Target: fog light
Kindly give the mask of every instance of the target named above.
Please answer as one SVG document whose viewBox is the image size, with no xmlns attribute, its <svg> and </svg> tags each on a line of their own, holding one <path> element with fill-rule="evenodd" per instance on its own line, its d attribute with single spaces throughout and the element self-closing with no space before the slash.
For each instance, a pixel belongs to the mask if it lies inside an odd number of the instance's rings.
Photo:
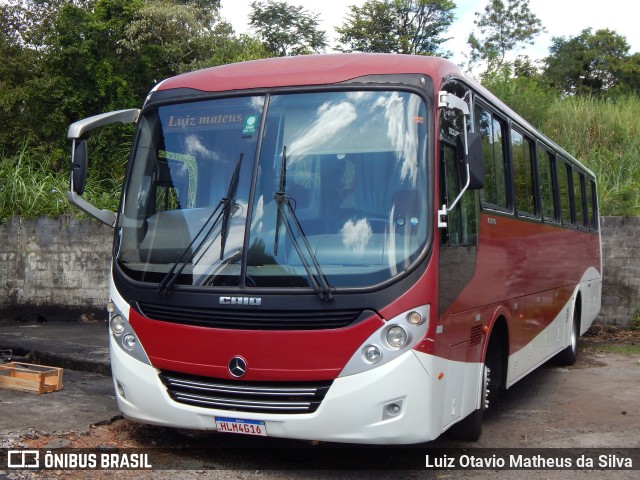
<svg viewBox="0 0 640 480">
<path fill-rule="evenodd" d="M 417 326 L 423 323 L 423 318 L 422 316 L 419 312 L 415 311 L 411 311 L 413 312 L 408 313 L 406 318 L 408 322 L 412 325 Z"/>
<path fill-rule="evenodd" d="M 125 321 L 123 317 L 119 315 L 113 315 L 110 320 L 110 328 L 114 335 L 119 336 L 124 332 L 125 326 Z"/>
<path fill-rule="evenodd" d="M 395 403 L 391 403 L 393 404 L 388 404 L 385 408 L 387 415 L 392 416 L 397 416 L 401 411 L 401 406 Z"/>
<path fill-rule="evenodd" d="M 376 363 L 381 360 L 382 355 L 380 349 L 375 345 L 369 345 L 363 348 L 363 356 L 366 361 L 370 363 Z"/>
<path fill-rule="evenodd" d="M 122 344 L 124 348 L 130 351 L 134 348 L 136 344 L 136 340 L 133 334 L 128 334 L 126 335 L 125 335 L 122 341 Z"/>
<path fill-rule="evenodd" d="M 407 342 L 408 338 L 407 332 L 401 327 L 396 325 L 391 327 L 387 330 L 385 335 L 387 343 L 394 348 L 400 348 L 404 346 Z"/>
<path fill-rule="evenodd" d="M 123 386 L 120 382 L 116 381 L 117 391 L 120 396 L 125 399 L 126 399 L 126 396 L 125 391 Z"/>
</svg>

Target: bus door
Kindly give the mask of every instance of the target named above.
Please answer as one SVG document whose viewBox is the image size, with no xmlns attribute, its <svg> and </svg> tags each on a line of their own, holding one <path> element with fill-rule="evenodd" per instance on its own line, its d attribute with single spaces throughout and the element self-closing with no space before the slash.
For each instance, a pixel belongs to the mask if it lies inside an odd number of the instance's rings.
<svg viewBox="0 0 640 480">
<path fill-rule="evenodd" d="M 439 233 L 439 284 L 438 315 L 448 347 L 448 352 L 440 352 L 452 361 L 449 368 L 456 370 L 447 372 L 448 379 L 456 379 L 447 383 L 445 398 L 445 415 L 443 422 L 443 428 L 462 416 L 463 395 L 476 395 L 476 390 L 465 392 L 465 385 L 476 383 L 465 377 L 465 363 L 471 361 L 480 361 L 482 353 L 482 333 L 474 336 L 471 330 L 476 322 L 473 313 L 455 302 L 474 276 L 478 249 L 478 193 L 474 190 L 469 190 L 464 193 L 455 207 L 446 216 L 446 226 L 441 227 Z M 439 186 L 440 194 L 439 205 L 451 205 L 460 193 L 466 182 L 466 172 L 460 168 L 460 157 L 458 137 L 464 134 L 465 127 L 463 114 L 458 110 L 444 108 L 440 110 Z M 456 83 L 449 83 L 445 89 L 459 98 L 464 98 L 465 92 L 462 86 Z"/>
</svg>

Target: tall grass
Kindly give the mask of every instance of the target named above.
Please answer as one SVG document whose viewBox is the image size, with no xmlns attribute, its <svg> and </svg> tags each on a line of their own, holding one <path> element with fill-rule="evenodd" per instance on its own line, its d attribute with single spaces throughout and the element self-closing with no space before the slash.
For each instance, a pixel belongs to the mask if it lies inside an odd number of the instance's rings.
<svg viewBox="0 0 640 480">
<path fill-rule="evenodd" d="M 20 216 L 24 218 L 35 218 L 41 216 L 57 216 L 61 214 L 70 214 L 79 215 L 79 211 L 67 201 L 67 192 L 69 188 L 69 174 L 64 171 L 56 171 L 51 168 L 51 164 L 45 152 L 38 149 L 25 146 L 15 155 L 8 155 L 0 154 L 0 220 L 15 216 Z M 85 198 L 101 208 L 117 209 L 120 187 L 114 179 L 95 180 L 90 177 L 87 183 Z"/>
<path fill-rule="evenodd" d="M 577 97 L 558 99 L 549 107 L 543 129 L 546 134 L 591 169 L 597 176 L 601 215 L 640 215 L 640 98 L 633 96 L 610 100 L 593 98 Z"/>
</svg>

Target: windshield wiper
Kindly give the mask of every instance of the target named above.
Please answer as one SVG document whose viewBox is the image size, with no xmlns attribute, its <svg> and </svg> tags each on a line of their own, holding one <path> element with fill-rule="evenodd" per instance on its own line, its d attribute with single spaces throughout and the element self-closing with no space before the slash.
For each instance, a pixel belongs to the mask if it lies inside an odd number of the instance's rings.
<svg viewBox="0 0 640 480">
<path fill-rule="evenodd" d="M 160 296 L 165 296 L 172 288 L 187 264 L 191 263 L 199 251 L 201 250 L 222 218 L 222 224 L 220 232 L 221 238 L 221 248 L 220 259 L 222 260 L 229 230 L 230 219 L 233 213 L 232 210 L 235 203 L 243 154 L 241 154 L 232 176 L 228 189 L 227 196 L 220 199 L 218 203 L 188 246 L 184 250 L 179 258 L 173 265 L 167 274 L 163 278 L 159 285 L 158 290 Z M 183 262 L 184 258 L 192 248 L 197 240 L 214 217 L 215 215 L 215 219 L 200 242 L 193 249 L 191 255 Z"/>
<path fill-rule="evenodd" d="M 228 191 L 227 196 L 224 200 L 225 204 L 221 229 L 221 237 L 220 260 L 223 260 L 224 252 L 229 231 L 230 220 L 236 210 L 235 207 L 235 201 L 239 182 L 240 170 L 243 158 L 243 153 L 241 153 L 231 179 Z"/>
<path fill-rule="evenodd" d="M 335 288 L 331 287 L 320 265 L 306 236 L 291 204 L 290 198 L 286 193 L 286 145 L 283 149 L 279 186 L 279 190 L 273 194 L 278 208 L 277 212 L 275 238 L 274 241 L 274 255 L 277 255 L 280 225 L 284 224 L 285 229 L 290 240 L 309 278 L 314 289 L 317 293 L 320 299 L 326 302 L 334 300 L 334 294 Z M 291 218 L 298 232 L 299 236 L 302 240 L 302 247 L 293 231 L 289 218 Z M 302 249 L 303 245 L 315 271 L 315 275 L 310 265 Z"/>
<path fill-rule="evenodd" d="M 278 192 L 275 192 L 274 197 L 277 203 L 278 207 L 276 221 L 274 244 L 274 256 L 277 256 L 278 252 L 279 238 L 279 232 L 283 219 L 283 215 L 281 207 L 281 204 L 286 195 L 285 191 L 286 183 L 286 146 L 283 146 L 283 151 L 281 159 L 281 166 Z"/>
</svg>

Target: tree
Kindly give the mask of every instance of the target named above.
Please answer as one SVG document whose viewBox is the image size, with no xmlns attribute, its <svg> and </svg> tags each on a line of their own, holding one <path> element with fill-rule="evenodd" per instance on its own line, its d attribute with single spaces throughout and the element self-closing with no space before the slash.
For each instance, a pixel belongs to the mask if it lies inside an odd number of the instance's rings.
<svg viewBox="0 0 640 480">
<path fill-rule="evenodd" d="M 469 35 L 468 42 L 471 48 L 470 59 L 471 64 L 482 60 L 487 62 L 489 69 L 501 67 L 505 63 L 507 54 L 520 48 L 525 44 L 532 44 L 535 37 L 545 30 L 540 21 L 529 9 L 529 0 L 506 0 L 506 6 L 504 0 L 490 0 L 482 13 L 475 12 L 476 18 L 474 22 L 478 30 L 479 36 L 474 32 Z"/>
<path fill-rule="evenodd" d="M 362 7 L 350 6 L 350 12 L 345 23 L 335 30 L 341 35 L 338 40 L 342 45 L 341 50 L 347 52 L 351 51 L 431 55 L 437 54 L 441 44 L 447 40 L 441 36 L 453 22 L 455 4 L 450 0 L 368 0 Z M 448 53 L 442 53 L 445 57 Z"/>
<path fill-rule="evenodd" d="M 560 97 L 557 91 L 553 89 L 543 81 L 543 77 L 534 64 L 526 60 L 516 59 L 513 65 L 505 65 L 500 69 L 489 70 L 482 75 L 482 85 L 503 101 L 507 105 L 537 128 L 543 130 L 548 117 L 547 111 Z"/>
<path fill-rule="evenodd" d="M 132 22 L 124 29 L 121 50 L 130 52 L 138 58 L 148 77 L 147 88 L 153 83 L 162 79 L 190 69 L 189 65 L 210 55 L 212 44 L 219 34 L 232 35 L 233 31 L 230 25 L 220 19 L 217 6 L 220 2 L 207 2 L 203 0 L 146 0 L 135 16 Z"/>
<path fill-rule="evenodd" d="M 270 0 L 251 3 L 250 25 L 256 32 L 267 51 L 274 56 L 288 56 L 323 52 L 327 45 L 326 32 L 319 29 L 319 14 L 311 13 L 299 6 L 292 6 L 285 2 Z"/>
<path fill-rule="evenodd" d="M 627 88 L 634 90 L 638 83 L 637 77 L 640 64 L 638 55 L 628 56 L 630 47 L 625 38 L 611 30 L 605 29 L 597 30 L 594 34 L 591 28 L 583 30 L 579 35 L 572 37 L 554 37 L 549 50 L 550 54 L 545 60 L 546 65 L 545 74 L 547 80 L 553 87 L 566 94 L 575 95 L 602 95 L 607 92 Z"/>
<path fill-rule="evenodd" d="M 221 21 L 217 13 L 218 2 L 202 0 L 11 0 L 0 6 L 0 53 L 4 56 L 0 68 L 0 142 L 5 154 L 16 152 L 27 142 L 34 148 L 39 147 L 48 151 L 52 168 L 67 169 L 68 148 L 65 131 L 70 123 L 78 119 L 106 111 L 139 106 L 153 86 L 161 79 L 190 69 L 201 62 L 234 61 L 233 55 L 239 54 L 245 58 L 257 51 L 256 42 L 236 42 L 230 24 Z M 111 161 L 126 159 L 126 143 L 117 132 L 99 131 L 105 137 L 97 143 L 105 154 L 92 156 L 99 162 L 91 171 L 106 178 L 114 173 Z M 224 56 L 214 52 L 214 48 L 223 46 Z"/>
</svg>

